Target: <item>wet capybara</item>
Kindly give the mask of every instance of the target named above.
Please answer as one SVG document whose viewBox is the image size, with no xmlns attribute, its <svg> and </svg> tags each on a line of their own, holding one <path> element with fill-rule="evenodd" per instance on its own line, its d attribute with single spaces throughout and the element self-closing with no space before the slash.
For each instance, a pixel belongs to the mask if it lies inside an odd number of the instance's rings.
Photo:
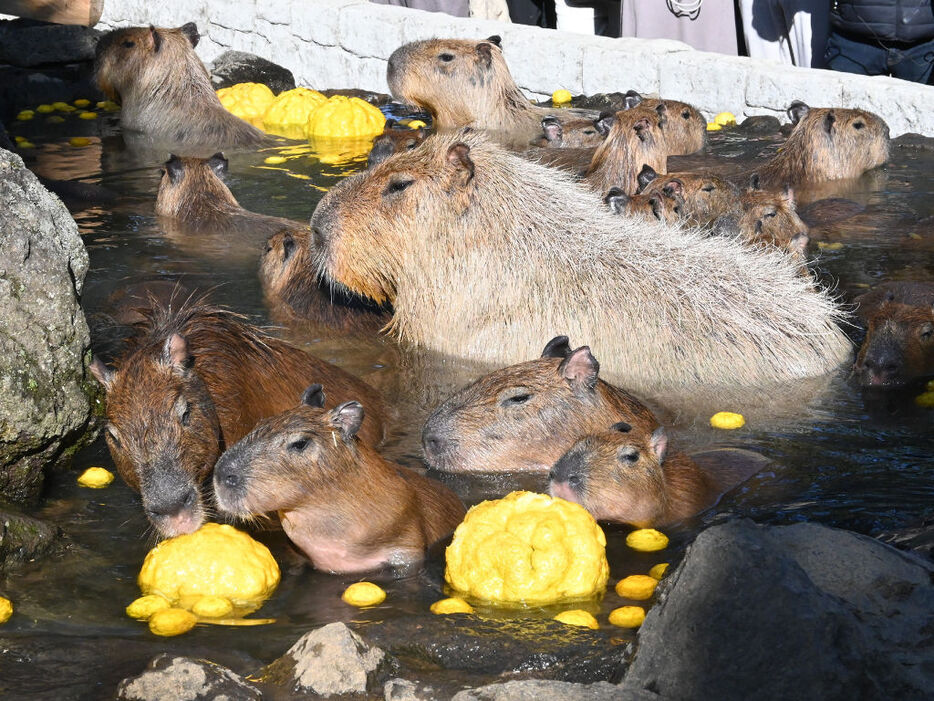
<svg viewBox="0 0 934 701">
<path fill-rule="evenodd" d="M 419 145 L 427 137 L 427 129 L 422 127 L 415 129 L 403 128 L 392 128 L 388 123 L 384 132 L 375 138 L 367 160 L 367 168 L 371 167 L 387 158 L 391 155 L 398 152 L 412 149 Z"/>
<path fill-rule="evenodd" d="M 646 98 L 631 90 L 626 93 L 625 105 L 628 110 L 641 105 L 657 111 L 666 118 L 666 137 L 669 155 L 686 155 L 694 153 L 703 148 L 706 142 L 707 130 L 707 121 L 698 110 L 688 103 L 672 100 L 653 98 Z"/>
<path fill-rule="evenodd" d="M 645 165 L 660 173 L 667 172 L 668 150 L 665 131 L 667 118 L 655 110 L 648 107 L 638 107 L 618 112 L 614 115 L 600 118 L 611 123 L 608 135 L 597 149 L 586 172 L 586 180 L 597 192 L 604 193 L 612 187 L 617 187 L 627 194 L 634 194 L 639 189 L 638 176 Z"/>
<path fill-rule="evenodd" d="M 726 218 L 721 221 L 722 233 L 737 233 L 750 243 L 772 245 L 800 259 L 805 256 L 809 240 L 809 229 L 797 214 L 793 190 L 787 187 L 781 192 L 751 189 L 744 191 L 740 196 L 741 211 L 736 219 Z"/>
<path fill-rule="evenodd" d="M 609 132 L 610 121 L 600 118 L 595 119 L 583 118 L 568 120 L 563 123 L 557 117 L 550 115 L 541 119 L 541 124 L 543 135 L 533 144 L 545 148 L 582 148 L 595 147 L 602 143 Z"/>
<path fill-rule="evenodd" d="M 760 455 L 747 451 L 710 451 L 701 455 L 711 458 L 703 466 L 684 453 L 667 450 L 668 438 L 665 429 L 660 427 L 647 438 L 634 437 L 631 426 L 623 422 L 579 439 L 554 465 L 550 473 L 549 494 L 583 505 L 596 519 L 625 523 L 638 527 L 662 526 L 691 516 L 714 505 L 723 493 L 765 467 L 768 461 Z"/>
<path fill-rule="evenodd" d="M 284 229 L 272 235 L 267 241 L 261 258 L 259 274 L 265 298 L 273 319 L 278 323 L 310 322 L 336 331 L 376 333 L 390 321 L 391 315 L 387 310 L 364 299 L 356 298 L 341 288 L 333 289 L 324 282 L 313 265 L 308 229 Z"/>
<path fill-rule="evenodd" d="M 152 307 L 146 333 L 110 368 L 95 358 L 90 370 L 106 391 L 107 417 L 106 439 L 116 467 L 129 486 L 140 492 L 147 517 L 161 535 L 168 537 L 197 530 L 205 518 L 200 484 L 208 479 L 223 446 L 235 443 L 261 419 L 283 411 L 294 403 L 294 388 L 318 379 L 328 383 L 336 403 L 361 396 L 372 409 L 360 436 L 374 446 L 384 439 L 384 405 L 376 391 L 344 371 L 278 339 L 247 323 L 242 316 L 191 298 L 180 305 Z"/>
<path fill-rule="evenodd" d="M 625 391 L 599 379 L 599 364 L 586 346 L 571 351 L 567 336 L 558 336 L 547 344 L 540 358 L 496 370 L 452 394 L 428 418 L 422 434 L 423 451 L 431 468 L 446 472 L 547 471 L 559 456 L 578 438 L 610 423 L 624 421 L 632 425 L 635 434 L 647 436 L 660 425 L 653 413 L 637 399 Z"/>
<path fill-rule="evenodd" d="M 599 197 L 570 176 L 515 156 L 473 129 L 431 136 L 418 148 L 395 156 L 334 186 L 320 202 L 311 220 L 317 263 L 328 278 L 378 302 L 390 302 L 395 310 L 389 329 L 400 338 L 444 354 L 498 364 L 518 363 L 533 354 L 543 329 L 568 329 L 569 336 L 588 339 L 610 378 L 636 392 L 716 385 L 749 386 L 825 374 L 849 358 L 849 342 L 835 323 L 840 312 L 830 295 L 796 276 L 796 266 L 779 253 L 747 247 L 723 237 L 713 242 L 698 232 L 613 215 L 601 206 Z"/>
<path fill-rule="evenodd" d="M 101 38 L 96 47 L 95 66 L 97 84 L 103 92 L 121 104 L 121 126 L 124 131 L 143 133 L 178 154 L 206 156 L 216 149 L 251 148 L 271 141 L 264 133 L 230 113 L 223 107 L 212 86 L 208 72 L 194 50 L 200 37 L 195 23 L 187 23 L 179 28 L 134 27 L 112 31 Z"/>
<path fill-rule="evenodd" d="M 866 171 L 886 163 L 889 155 L 889 128 L 879 116 L 863 110 L 836 108 L 810 108 L 805 103 L 796 101 L 788 108 L 788 115 L 795 126 L 779 152 L 753 175 L 757 187 L 774 188 L 801 183 L 811 183 L 859 177 Z"/>
<path fill-rule="evenodd" d="M 388 461 L 356 437 L 365 413 L 362 404 L 350 400 L 327 412 L 321 384 L 307 388 L 298 407 L 265 419 L 221 456 L 214 471 L 214 487 L 219 509 L 242 518 L 277 510 L 286 536 L 321 570 L 339 573 L 370 571 L 382 567 L 403 568 L 421 562 L 428 547 L 452 532 L 464 517 L 465 509 L 457 496 L 440 483 Z"/>
<path fill-rule="evenodd" d="M 868 387 L 900 386 L 934 375 L 934 282 L 890 282 L 881 284 L 856 299 L 858 315 L 867 327 L 867 335 L 857 355 L 854 369 L 861 385 Z"/>
</svg>

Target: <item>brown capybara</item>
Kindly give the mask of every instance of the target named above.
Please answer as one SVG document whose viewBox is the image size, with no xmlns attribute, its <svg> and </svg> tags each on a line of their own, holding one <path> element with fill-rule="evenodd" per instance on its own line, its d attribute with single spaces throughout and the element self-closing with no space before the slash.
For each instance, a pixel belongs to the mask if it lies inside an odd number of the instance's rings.
<svg viewBox="0 0 934 701">
<path fill-rule="evenodd" d="M 857 314 L 867 327 L 867 335 L 857 355 L 854 369 L 861 385 L 868 387 L 900 386 L 934 375 L 934 282 L 906 282 L 884 283 L 857 298 Z"/>
<path fill-rule="evenodd" d="M 787 187 L 780 192 L 752 189 L 748 189 L 741 194 L 741 211 L 734 224 L 732 219 L 724 222 L 724 230 L 729 233 L 737 233 L 750 243 L 772 245 L 800 259 L 805 256 L 809 240 L 809 229 L 797 214 L 793 190 Z"/>
<path fill-rule="evenodd" d="M 658 173 L 667 173 L 668 150 L 665 131 L 667 118 L 652 108 L 640 106 L 600 118 L 611 123 L 608 135 L 597 149 L 586 172 L 586 180 L 597 192 L 604 193 L 612 187 L 617 187 L 627 194 L 635 194 L 639 187 L 638 176 L 643 167 L 648 166 Z"/>
<path fill-rule="evenodd" d="M 679 101 L 644 97 L 631 90 L 626 93 L 625 100 L 626 110 L 641 105 L 657 111 L 666 118 L 666 138 L 669 155 L 686 155 L 694 153 L 703 148 L 706 142 L 707 130 L 707 121 L 694 106 Z"/>
<path fill-rule="evenodd" d="M 751 248 L 723 237 L 715 242 L 698 232 L 613 215 L 602 207 L 598 196 L 568 175 L 523 159 L 498 146 L 475 129 L 434 135 L 414 150 L 394 155 L 372 169 L 339 182 L 321 200 L 311 220 L 317 262 L 324 275 L 354 292 L 394 306 L 390 329 L 397 337 L 440 353 L 500 365 L 523 361 L 535 352 L 542 329 L 567 329 L 569 336 L 588 339 L 610 379 L 638 393 L 712 386 L 753 386 L 825 374 L 849 358 L 849 342 L 836 323 L 840 311 L 830 295 L 797 276 L 797 266 L 777 252 Z"/>
<path fill-rule="evenodd" d="M 179 28 L 134 27 L 112 31 L 101 38 L 96 47 L 95 66 L 97 84 L 103 92 L 121 103 L 121 126 L 124 131 L 144 133 L 158 144 L 182 154 L 205 156 L 218 149 L 251 148 L 271 142 L 264 133 L 226 110 L 213 90 L 208 72 L 194 50 L 200 37 L 195 23 L 187 23 Z"/>
<path fill-rule="evenodd" d="M 374 139 L 372 147 L 368 156 L 367 167 L 371 167 L 398 152 L 412 149 L 419 145 L 427 136 L 427 129 L 421 127 L 416 129 L 404 128 L 394 128 L 388 123 L 382 134 Z"/>
<path fill-rule="evenodd" d="M 625 523 L 638 527 L 662 526 L 691 516 L 714 505 L 723 493 L 762 469 L 769 461 L 750 451 L 709 451 L 710 464 L 702 466 L 686 454 L 667 450 L 668 439 L 665 429 L 660 427 L 647 438 L 634 436 L 628 423 L 617 423 L 606 429 L 581 438 L 555 463 L 550 473 L 549 494 L 583 505 L 596 519 Z"/>
<path fill-rule="evenodd" d="M 274 320 L 278 323 L 310 322 L 335 331 L 377 333 L 391 320 L 388 310 L 362 299 L 353 297 L 343 289 L 332 289 L 322 279 L 313 265 L 308 229 L 284 229 L 272 235 L 267 241 L 261 258 L 259 274 L 265 298 Z"/>
<path fill-rule="evenodd" d="M 778 188 L 789 185 L 855 178 L 887 161 L 889 154 L 889 128 L 879 116 L 863 110 L 836 108 L 812 108 L 797 100 L 787 110 L 794 127 L 778 154 L 753 174 L 752 178 L 756 188 Z"/>
<path fill-rule="evenodd" d="M 198 300 L 188 300 L 180 305 L 152 307 L 146 334 L 116 362 L 115 370 L 94 359 L 90 370 L 105 389 L 107 409 L 106 439 L 116 467 L 129 486 L 140 492 L 147 517 L 161 535 L 168 537 L 197 530 L 205 518 L 200 485 L 207 480 L 224 445 L 230 445 L 249 432 L 260 419 L 283 411 L 294 403 L 294 388 L 318 379 L 328 383 L 336 403 L 361 396 L 371 408 L 370 415 L 360 434 L 363 440 L 375 445 L 384 439 L 384 405 L 376 391 L 344 371 L 278 339 L 245 322 L 241 316 Z"/>
<path fill-rule="evenodd" d="M 435 409 L 426 422 L 422 435 L 423 450 L 428 464 L 439 471 L 458 472 L 547 471 L 576 439 L 610 423 L 624 421 L 631 425 L 636 436 L 648 436 L 660 425 L 654 414 L 637 399 L 625 391 L 599 379 L 599 364 L 586 346 L 571 351 L 567 336 L 557 336 L 547 344 L 540 358 L 510 366 L 493 372 L 454 393 Z"/>
<path fill-rule="evenodd" d="M 214 488 L 219 509 L 242 518 L 277 510 L 285 533 L 318 569 L 338 573 L 364 572 L 383 567 L 404 568 L 422 561 L 429 546 L 451 533 L 464 517 L 465 508 L 456 495 L 439 482 L 387 461 L 356 437 L 364 416 L 364 407 L 357 401 L 348 401 L 329 411 L 323 409 L 325 401 L 320 383 L 307 388 L 298 407 L 265 419 L 221 456 L 214 470 Z"/>
<path fill-rule="evenodd" d="M 610 122 L 603 118 L 592 119 L 582 118 L 568 120 L 563 123 L 556 117 L 551 114 L 541 119 L 541 124 L 543 135 L 533 144 L 545 148 L 585 148 L 599 146 L 604 140 L 609 132 Z"/>
</svg>

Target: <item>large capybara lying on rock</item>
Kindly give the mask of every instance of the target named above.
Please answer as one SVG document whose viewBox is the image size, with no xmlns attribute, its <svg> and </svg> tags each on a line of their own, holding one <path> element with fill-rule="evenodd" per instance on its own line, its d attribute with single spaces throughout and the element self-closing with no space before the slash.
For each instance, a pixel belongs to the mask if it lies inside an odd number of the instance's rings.
<svg viewBox="0 0 934 701">
<path fill-rule="evenodd" d="M 401 339 L 444 353 L 499 364 L 518 362 L 535 353 L 544 329 L 566 329 L 576 338 L 586 338 L 614 380 L 637 392 L 714 385 L 757 385 L 825 374 L 848 358 L 850 345 L 835 323 L 839 311 L 830 297 L 796 275 L 796 266 L 779 253 L 749 249 L 725 238 L 713 241 L 693 231 L 680 231 L 660 223 L 616 217 L 602 206 L 599 197 L 566 175 L 514 156 L 474 130 L 432 136 L 414 150 L 394 156 L 365 173 L 348 178 L 331 189 L 320 202 L 311 221 L 319 268 L 331 279 L 377 301 L 393 303 L 392 332 Z"/>
</svg>

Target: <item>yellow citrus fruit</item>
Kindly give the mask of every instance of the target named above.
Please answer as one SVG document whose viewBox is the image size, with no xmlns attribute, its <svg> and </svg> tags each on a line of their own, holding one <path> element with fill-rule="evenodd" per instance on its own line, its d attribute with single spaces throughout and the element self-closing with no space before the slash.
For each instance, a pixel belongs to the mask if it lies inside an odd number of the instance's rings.
<svg viewBox="0 0 934 701">
<path fill-rule="evenodd" d="M 485 501 L 471 508 L 455 532 L 451 544 L 446 551 L 446 580 L 453 589 L 474 598 L 505 605 L 542 604 L 596 596 L 604 591 L 609 573 L 605 552 L 606 537 L 591 515 L 581 506 L 545 495 L 518 490 L 499 500 Z"/>
<path fill-rule="evenodd" d="M 47 118 L 46 121 L 48 123 L 52 123 L 56 124 L 65 122 L 64 118 L 58 115 L 54 115 Z"/>
<path fill-rule="evenodd" d="M 430 611 L 435 614 L 474 613 L 473 607 L 461 598 L 457 597 L 452 597 L 439 600 L 431 605 Z"/>
<path fill-rule="evenodd" d="M 925 391 L 930 392 L 934 392 L 934 380 L 931 380 L 926 383 L 925 387 Z"/>
<path fill-rule="evenodd" d="M 651 598 L 659 581 L 652 576 L 642 575 L 631 575 L 626 577 L 618 582 L 615 589 L 617 594 L 624 598 L 635 600 L 645 600 Z"/>
<path fill-rule="evenodd" d="M 263 129 L 270 133 L 296 139 L 304 139 L 307 135 L 307 124 L 310 116 L 316 109 L 327 101 L 326 97 L 317 91 L 301 87 L 282 92 L 270 103 L 262 117 Z"/>
<path fill-rule="evenodd" d="M 925 408 L 934 408 L 934 391 L 927 391 L 917 396 L 916 396 L 914 401 L 917 406 Z"/>
<path fill-rule="evenodd" d="M 102 467 L 90 467 L 83 472 L 77 479 L 78 484 L 84 487 L 95 488 L 102 488 L 108 486 L 114 479 L 114 474 Z"/>
<path fill-rule="evenodd" d="M 164 597 L 154 594 L 139 597 L 126 607 L 125 611 L 129 617 L 142 620 L 148 620 L 155 613 L 159 611 L 171 608 L 171 604 Z"/>
<path fill-rule="evenodd" d="M 710 425 L 715 428 L 728 430 L 740 428 L 745 425 L 745 419 L 742 414 L 726 411 L 721 411 L 713 415 L 710 419 Z"/>
<path fill-rule="evenodd" d="M 279 567 L 268 549 L 245 533 L 225 524 L 207 523 L 194 533 L 171 538 L 160 543 L 147 554 L 139 575 L 138 583 L 143 594 L 160 594 L 178 607 L 189 609 L 204 596 L 217 596 L 229 599 L 235 607 L 235 614 L 241 615 L 259 608 L 275 589 L 280 579 Z"/>
<path fill-rule="evenodd" d="M 32 110 L 21 110 L 17 115 L 16 119 L 22 121 L 28 121 L 33 119 L 35 112 Z"/>
<path fill-rule="evenodd" d="M 15 142 L 17 143 L 21 143 L 27 141 L 25 137 L 18 135 L 14 137 Z"/>
<path fill-rule="evenodd" d="M 77 107 L 81 107 L 81 108 L 89 106 L 91 104 L 91 100 L 81 98 L 73 101 L 73 105 Z"/>
<path fill-rule="evenodd" d="M 368 582 L 359 582 L 351 585 L 345 590 L 341 597 L 343 601 L 351 605 L 359 607 L 375 606 L 383 602 L 386 598 L 386 593 L 382 588 L 375 584 Z"/>
<path fill-rule="evenodd" d="M 264 84 L 258 83 L 240 83 L 229 87 L 218 90 L 217 95 L 220 101 L 225 108 L 236 116 L 262 129 L 263 116 L 275 98 L 270 88 Z"/>
<path fill-rule="evenodd" d="M 641 626 L 645 618 L 645 610 L 640 606 L 625 606 L 614 609 L 609 615 L 609 622 L 613 625 L 626 628 L 635 628 Z"/>
<path fill-rule="evenodd" d="M 168 608 L 154 613 L 149 619 L 149 628 L 152 633 L 162 636 L 173 636 L 185 633 L 192 629 L 197 622 L 197 617 L 189 611 L 179 608 Z"/>
<path fill-rule="evenodd" d="M 0 596 L 0 624 L 2 624 L 9 620 L 13 612 L 13 607 L 12 602 L 8 599 Z"/>
<path fill-rule="evenodd" d="M 564 89 L 559 89 L 553 93 L 552 97 L 552 101 L 553 105 L 557 105 L 570 103 L 572 100 L 572 95 L 568 90 Z"/>
<path fill-rule="evenodd" d="M 20 142 L 17 144 L 19 148 L 33 148 L 36 146 L 32 143 L 27 140 L 23 140 L 25 141 Z"/>
<path fill-rule="evenodd" d="M 652 567 L 649 572 L 649 576 L 650 576 L 657 580 L 661 580 L 664 575 L 669 567 L 669 563 L 661 563 Z"/>
<path fill-rule="evenodd" d="M 85 147 L 91 144 L 91 139 L 84 137 L 74 137 L 69 140 L 69 144 L 74 147 Z"/>
<path fill-rule="evenodd" d="M 98 109 L 102 109 L 109 112 L 118 111 L 121 107 L 116 103 L 109 100 L 105 100 L 103 101 L 99 101 L 95 104 Z"/>
<path fill-rule="evenodd" d="M 717 131 L 722 129 L 721 125 L 720 125 L 715 122 L 708 122 L 706 128 L 707 131 Z"/>
<path fill-rule="evenodd" d="M 568 625 L 572 625 L 586 627 L 593 629 L 599 629 L 599 624 L 593 615 L 586 611 L 578 609 L 564 611 L 556 615 L 553 619 Z"/>
<path fill-rule="evenodd" d="M 635 530 L 627 535 L 626 544 L 631 548 L 638 551 L 647 552 L 651 552 L 661 550 L 668 546 L 669 538 L 655 529 L 648 528 Z"/>
<path fill-rule="evenodd" d="M 381 133 L 385 125 L 385 116 L 378 108 L 359 98 L 334 95 L 310 114 L 306 127 L 308 137 L 325 137 L 336 138 L 359 137 L 371 137 Z"/>
<path fill-rule="evenodd" d="M 192 606 L 192 612 L 199 617 L 208 618 L 220 618 L 229 615 L 233 610 L 233 604 L 229 599 L 217 596 L 205 596 L 196 601 Z"/>
<path fill-rule="evenodd" d="M 734 126 L 736 123 L 736 116 L 729 112 L 722 112 L 717 114 L 714 118 L 714 123 L 721 126 Z"/>
<path fill-rule="evenodd" d="M 48 104 L 40 104 L 35 111 L 41 113 L 51 113 L 55 111 L 55 106 Z"/>
<path fill-rule="evenodd" d="M 411 120 L 405 125 L 409 128 L 415 130 L 415 129 L 424 128 L 428 126 L 424 121 L 420 120 Z"/>
<path fill-rule="evenodd" d="M 81 119 L 86 120 L 92 120 L 97 118 L 97 114 L 95 112 L 91 112 L 86 111 L 81 113 L 77 116 Z"/>
<path fill-rule="evenodd" d="M 69 104 L 65 102 L 56 102 L 52 104 L 53 108 L 58 111 L 67 113 L 76 111 L 76 108 Z"/>
</svg>

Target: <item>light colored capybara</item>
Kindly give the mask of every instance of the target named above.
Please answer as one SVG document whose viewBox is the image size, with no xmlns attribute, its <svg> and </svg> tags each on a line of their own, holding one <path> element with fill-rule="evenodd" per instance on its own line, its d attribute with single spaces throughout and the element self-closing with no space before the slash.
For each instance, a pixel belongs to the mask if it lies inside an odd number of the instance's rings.
<svg viewBox="0 0 934 701">
<path fill-rule="evenodd" d="M 367 167 L 371 167 L 398 152 L 412 149 L 419 145 L 427 136 L 427 129 L 421 127 L 416 129 L 402 128 L 392 128 L 388 123 L 384 132 L 375 138 L 372 147 L 368 156 Z"/>
<path fill-rule="evenodd" d="M 189 300 L 179 305 L 152 307 L 146 333 L 110 368 L 95 358 L 90 370 L 106 391 L 107 417 L 106 439 L 116 467 L 129 486 L 140 492 L 147 517 L 161 535 L 168 537 L 196 530 L 205 519 L 200 485 L 208 479 L 223 446 L 235 443 L 261 419 L 283 411 L 294 403 L 294 388 L 317 380 L 328 383 L 336 403 L 360 396 L 372 409 L 360 435 L 374 446 L 384 439 L 384 405 L 376 391 L 344 371 L 261 331 L 238 315 L 198 300 Z"/>
<path fill-rule="evenodd" d="M 863 110 L 836 108 L 810 108 L 804 102 L 795 101 L 788 109 L 789 117 L 795 126 L 778 154 L 752 175 L 757 188 L 778 188 L 782 186 L 854 178 L 886 162 L 889 155 L 889 128 L 879 116 Z"/>
<path fill-rule="evenodd" d="M 571 337 L 588 339 L 611 379 L 638 393 L 711 385 L 755 385 L 825 374 L 848 358 L 850 344 L 835 323 L 840 311 L 829 295 L 796 276 L 796 266 L 779 253 L 753 249 L 727 239 L 710 240 L 697 232 L 612 215 L 602 207 L 598 196 L 565 174 L 518 158 L 475 131 L 433 135 L 414 151 L 397 154 L 372 169 L 336 184 L 320 202 L 311 220 L 317 262 L 328 277 L 359 294 L 394 305 L 390 330 L 399 338 L 444 354 L 498 364 L 518 363 L 533 354 L 543 329 L 565 329 Z"/>
<path fill-rule="evenodd" d="M 327 412 L 321 384 L 307 388 L 298 407 L 264 420 L 220 457 L 214 472 L 214 488 L 219 509 L 242 518 L 277 510 L 286 535 L 311 561 L 317 569 L 338 573 L 370 571 L 382 567 L 403 568 L 421 562 L 428 547 L 452 532 L 464 517 L 465 508 L 456 495 L 438 482 L 386 460 L 356 437 L 365 413 L 362 404 L 351 400 Z"/>
<path fill-rule="evenodd" d="M 765 458 L 749 451 L 708 451 L 713 460 L 703 466 L 684 453 L 669 450 L 666 430 L 660 427 L 646 439 L 633 436 L 629 424 L 617 423 L 608 428 L 581 438 L 556 462 L 550 473 L 549 494 L 583 505 L 596 519 L 625 523 L 638 527 L 662 526 L 691 516 L 713 506 L 724 492 L 748 478 L 767 464 Z"/>
<path fill-rule="evenodd" d="M 648 107 L 639 106 L 631 109 L 618 112 L 611 117 L 603 117 L 611 122 L 608 135 L 597 149 L 586 172 L 586 180 L 597 192 L 604 193 L 612 187 L 617 187 L 627 194 L 635 194 L 639 187 L 638 176 L 644 167 L 648 166 L 658 173 L 667 173 L 668 150 L 665 131 L 667 118 L 655 110 Z"/>
<path fill-rule="evenodd" d="M 96 48 L 95 67 L 97 83 L 103 92 L 121 103 L 121 126 L 124 131 L 144 133 L 158 144 L 168 146 L 177 153 L 206 156 L 216 149 L 252 148 L 271 141 L 264 133 L 230 113 L 223 107 L 212 86 L 208 72 L 194 50 L 200 37 L 195 23 L 187 23 L 179 28 L 134 27 L 112 31 L 101 38 Z"/>
<path fill-rule="evenodd" d="M 577 438 L 612 423 L 623 421 L 631 425 L 635 435 L 647 437 L 660 425 L 653 413 L 631 394 L 599 379 L 599 364 L 587 346 L 572 351 L 565 335 L 550 340 L 540 358 L 494 371 L 452 394 L 428 418 L 422 434 L 423 449 L 428 464 L 435 469 L 447 472 L 547 471 Z"/>
<path fill-rule="evenodd" d="M 867 335 L 857 355 L 854 371 L 862 386 L 900 386 L 934 375 L 934 282 L 889 282 L 880 285 L 856 299 L 858 315 L 867 327 Z"/>
<path fill-rule="evenodd" d="M 742 193 L 740 199 L 741 211 L 736 219 L 726 217 L 721 220 L 721 228 L 726 233 L 737 233 L 750 243 L 772 245 L 798 258 L 804 257 L 809 241 L 809 229 L 797 214 L 793 190 L 787 187 L 779 192 L 762 190 L 748 189 Z"/>
<path fill-rule="evenodd" d="M 630 90 L 626 93 L 625 100 L 626 109 L 630 109 L 641 105 L 657 111 L 667 119 L 666 128 L 666 138 L 670 155 L 686 155 L 694 153 L 703 148 L 706 142 L 707 132 L 707 121 L 698 110 L 688 103 L 672 100 L 653 98 L 646 98 L 634 91 Z"/>
<path fill-rule="evenodd" d="M 588 118 L 580 118 L 568 120 L 562 123 L 556 116 L 548 115 L 541 119 L 541 124 L 543 135 L 533 144 L 545 148 L 585 148 L 599 146 L 607 136 L 611 122 L 603 118 L 592 119 Z"/>
</svg>

